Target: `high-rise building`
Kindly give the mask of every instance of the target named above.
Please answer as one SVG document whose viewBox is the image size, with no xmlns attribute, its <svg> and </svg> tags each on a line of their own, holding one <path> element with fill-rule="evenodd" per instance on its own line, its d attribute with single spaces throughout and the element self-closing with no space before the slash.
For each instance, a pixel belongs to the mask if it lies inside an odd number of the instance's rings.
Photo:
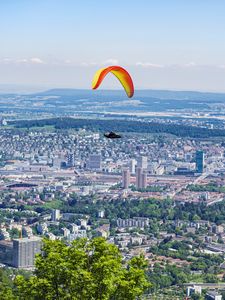
<svg viewBox="0 0 225 300">
<path fill-rule="evenodd" d="M 139 167 L 137 167 L 136 172 L 136 187 L 139 188 L 137 189 L 142 188 L 142 175 L 143 169 Z"/>
<path fill-rule="evenodd" d="M 122 186 L 124 189 L 128 189 L 130 184 L 130 170 L 127 168 L 126 168 L 122 170 Z"/>
<path fill-rule="evenodd" d="M 139 167 L 138 167 L 136 171 L 136 187 L 139 189 L 146 188 L 147 186 L 147 173 L 146 171 Z"/>
<path fill-rule="evenodd" d="M 141 188 L 146 188 L 147 186 L 147 172 L 144 171 L 141 175 Z"/>
<path fill-rule="evenodd" d="M 204 171 L 204 152 L 200 150 L 196 151 L 196 172 L 199 173 L 203 173 Z"/>
<path fill-rule="evenodd" d="M 54 222 L 59 220 L 60 218 L 60 210 L 58 209 L 53 209 L 52 212 L 51 216 L 51 220 L 54 221 Z"/>
<path fill-rule="evenodd" d="M 145 156 L 140 156 L 139 158 L 138 156 L 137 163 L 137 167 L 141 168 L 145 170 L 147 169 L 148 165 L 148 158 Z"/>
<path fill-rule="evenodd" d="M 13 266 L 17 268 L 30 268 L 34 267 L 35 255 L 41 252 L 42 241 L 43 240 L 39 237 L 34 236 L 29 238 L 29 237 L 18 239 L 14 239 L 13 242 Z"/>
<path fill-rule="evenodd" d="M 74 167 L 75 163 L 75 160 L 74 153 L 70 152 L 72 153 L 68 153 L 67 156 L 67 167 Z"/>
<path fill-rule="evenodd" d="M 93 154 L 89 156 L 89 160 L 87 166 L 90 169 L 94 169 L 98 170 L 101 169 L 101 155 L 97 154 Z"/>
<path fill-rule="evenodd" d="M 129 167 L 130 171 L 131 174 L 135 174 L 136 160 L 135 159 L 131 159 L 129 163 Z"/>
</svg>

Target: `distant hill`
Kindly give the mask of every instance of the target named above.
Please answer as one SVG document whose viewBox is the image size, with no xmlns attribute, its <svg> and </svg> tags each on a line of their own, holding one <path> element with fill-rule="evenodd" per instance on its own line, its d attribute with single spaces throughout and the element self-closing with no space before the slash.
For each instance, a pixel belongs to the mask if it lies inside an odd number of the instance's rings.
<svg viewBox="0 0 225 300">
<path fill-rule="evenodd" d="M 139 97 L 150 98 L 154 98 L 163 100 L 163 99 L 186 100 L 192 100 L 206 102 L 218 101 L 219 102 L 225 102 L 225 93 L 200 92 L 196 91 L 181 91 L 159 90 L 135 90 L 134 99 Z M 119 96 L 125 98 L 127 98 L 123 90 L 101 90 L 94 91 L 86 89 L 67 89 L 59 88 L 57 89 L 51 89 L 43 92 L 35 93 L 35 95 L 46 96 L 52 96 L 50 95 L 59 96 L 79 96 L 83 95 L 91 97 L 100 96 Z"/>
<path fill-rule="evenodd" d="M 26 113 L 33 114 L 31 113 L 39 114 L 46 113 L 54 116 L 65 115 L 88 114 L 93 113 L 97 114 L 102 113 L 106 114 L 108 113 L 127 114 L 131 113 L 133 115 L 140 113 L 143 115 L 148 115 L 148 113 L 156 112 L 165 113 L 163 112 L 178 113 L 181 117 L 184 112 L 209 114 L 213 115 L 218 114 L 223 114 L 223 108 L 225 101 L 225 94 L 219 93 L 207 93 L 187 91 L 144 90 L 136 90 L 133 98 L 128 98 L 122 88 L 119 90 L 104 90 L 100 89 L 96 90 L 86 89 L 53 89 L 31 94 L 0 94 L 0 114 L 8 111 L 22 114 Z"/>
</svg>

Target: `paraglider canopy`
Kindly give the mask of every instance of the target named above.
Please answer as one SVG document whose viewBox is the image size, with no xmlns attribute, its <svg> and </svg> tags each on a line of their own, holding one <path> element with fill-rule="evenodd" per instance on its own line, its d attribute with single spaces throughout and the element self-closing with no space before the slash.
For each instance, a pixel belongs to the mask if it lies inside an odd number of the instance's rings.
<svg viewBox="0 0 225 300">
<path fill-rule="evenodd" d="M 123 68 L 119 66 L 111 66 L 104 68 L 100 69 L 95 73 L 92 84 L 92 89 L 96 89 L 98 88 L 105 77 L 109 72 L 113 73 L 118 79 L 122 85 L 128 97 L 130 98 L 133 96 L 134 92 L 134 88 L 132 79 L 128 72 Z"/>
</svg>

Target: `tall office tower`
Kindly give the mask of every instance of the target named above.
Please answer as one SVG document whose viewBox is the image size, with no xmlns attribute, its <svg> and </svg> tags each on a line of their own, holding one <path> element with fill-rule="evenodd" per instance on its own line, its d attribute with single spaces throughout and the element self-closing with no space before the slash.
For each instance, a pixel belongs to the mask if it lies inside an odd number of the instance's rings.
<svg viewBox="0 0 225 300">
<path fill-rule="evenodd" d="M 70 152 L 72 153 L 68 153 L 67 156 L 67 167 L 74 167 L 75 163 L 75 160 L 74 153 Z"/>
<path fill-rule="evenodd" d="M 147 186 L 147 172 L 144 171 L 141 175 L 141 188 L 146 188 Z"/>
<path fill-rule="evenodd" d="M 53 160 L 53 167 L 56 169 L 60 169 L 61 168 L 62 160 L 62 159 L 58 157 L 54 157 Z"/>
<path fill-rule="evenodd" d="M 14 239 L 13 242 L 13 266 L 17 268 L 30 268 L 34 267 L 35 255 L 41 252 L 42 241 L 43 240 L 39 237 L 34 236 L 29 238 Z"/>
<path fill-rule="evenodd" d="M 196 172 L 199 173 L 203 173 L 204 171 L 204 152 L 200 150 L 196 151 Z"/>
<path fill-rule="evenodd" d="M 137 163 L 137 167 L 141 168 L 145 170 L 147 170 L 148 164 L 148 158 L 145 156 L 140 156 L 139 158 L 138 156 Z"/>
<path fill-rule="evenodd" d="M 130 171 L 131 174 L 135 174 L 136 160 L 135 159 L 131 159 L 129 163 L 129 167 Z"/>
<path fill-rule="evenodd" d="M 87 166 L 90 169 L 94 169 L 98 170 L 101 169 L 101 155 L 95 154 L 93 154 L 89 156 L 89 160 Z"/>
<path fill-rule="evenodd" d="M 130 170 L 127 168 L 126 168 L 122 170 L 122 186 L 124 189 L 128 189 L 128 188 L 130 184 Z"/>
<path fill-rule="evenodd" d="M 139 167 L 137 167 L 136 174 L 136 187 L 138 188 L 142 188 L 142 177 L 143 169 Z"/>
<path fill-rule="evenodd" d="M 54 221 L 54 222 L 59 220 L 60 218 L 60 210 L 58 209 L 53 209 L 52 212 L 51 216 L 51 220 Z"/>
</svg>

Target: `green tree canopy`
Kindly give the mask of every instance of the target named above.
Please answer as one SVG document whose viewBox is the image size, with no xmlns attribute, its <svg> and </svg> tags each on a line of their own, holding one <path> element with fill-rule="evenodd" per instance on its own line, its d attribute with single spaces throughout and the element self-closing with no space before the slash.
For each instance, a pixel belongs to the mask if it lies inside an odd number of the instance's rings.
<svg viewBox="0 0 225 300">
<path fill-rule="evenodd" d="M 127 262 L 123 262 L 121 254 L 116 246 L 108 243 L 102 238 L 95 238 L 89 241 L 86 239 L 75 240 L 70 247 L 62 241 L 53 241 L 45 240 L 43 244 L 43 252 L 36 258 L 36 268 L 33 276 L 27 279 L 22 276 L 17 276 L 16 283 L 20 299 L 39 300 L 51 299 L 92 300 L 131 300 L 141 296 L 148 287 L 149 283 L 145 274 L 145 270 L 147 266 L 146 262 L 142 256 L 136 257 Z"/>
</svg>

